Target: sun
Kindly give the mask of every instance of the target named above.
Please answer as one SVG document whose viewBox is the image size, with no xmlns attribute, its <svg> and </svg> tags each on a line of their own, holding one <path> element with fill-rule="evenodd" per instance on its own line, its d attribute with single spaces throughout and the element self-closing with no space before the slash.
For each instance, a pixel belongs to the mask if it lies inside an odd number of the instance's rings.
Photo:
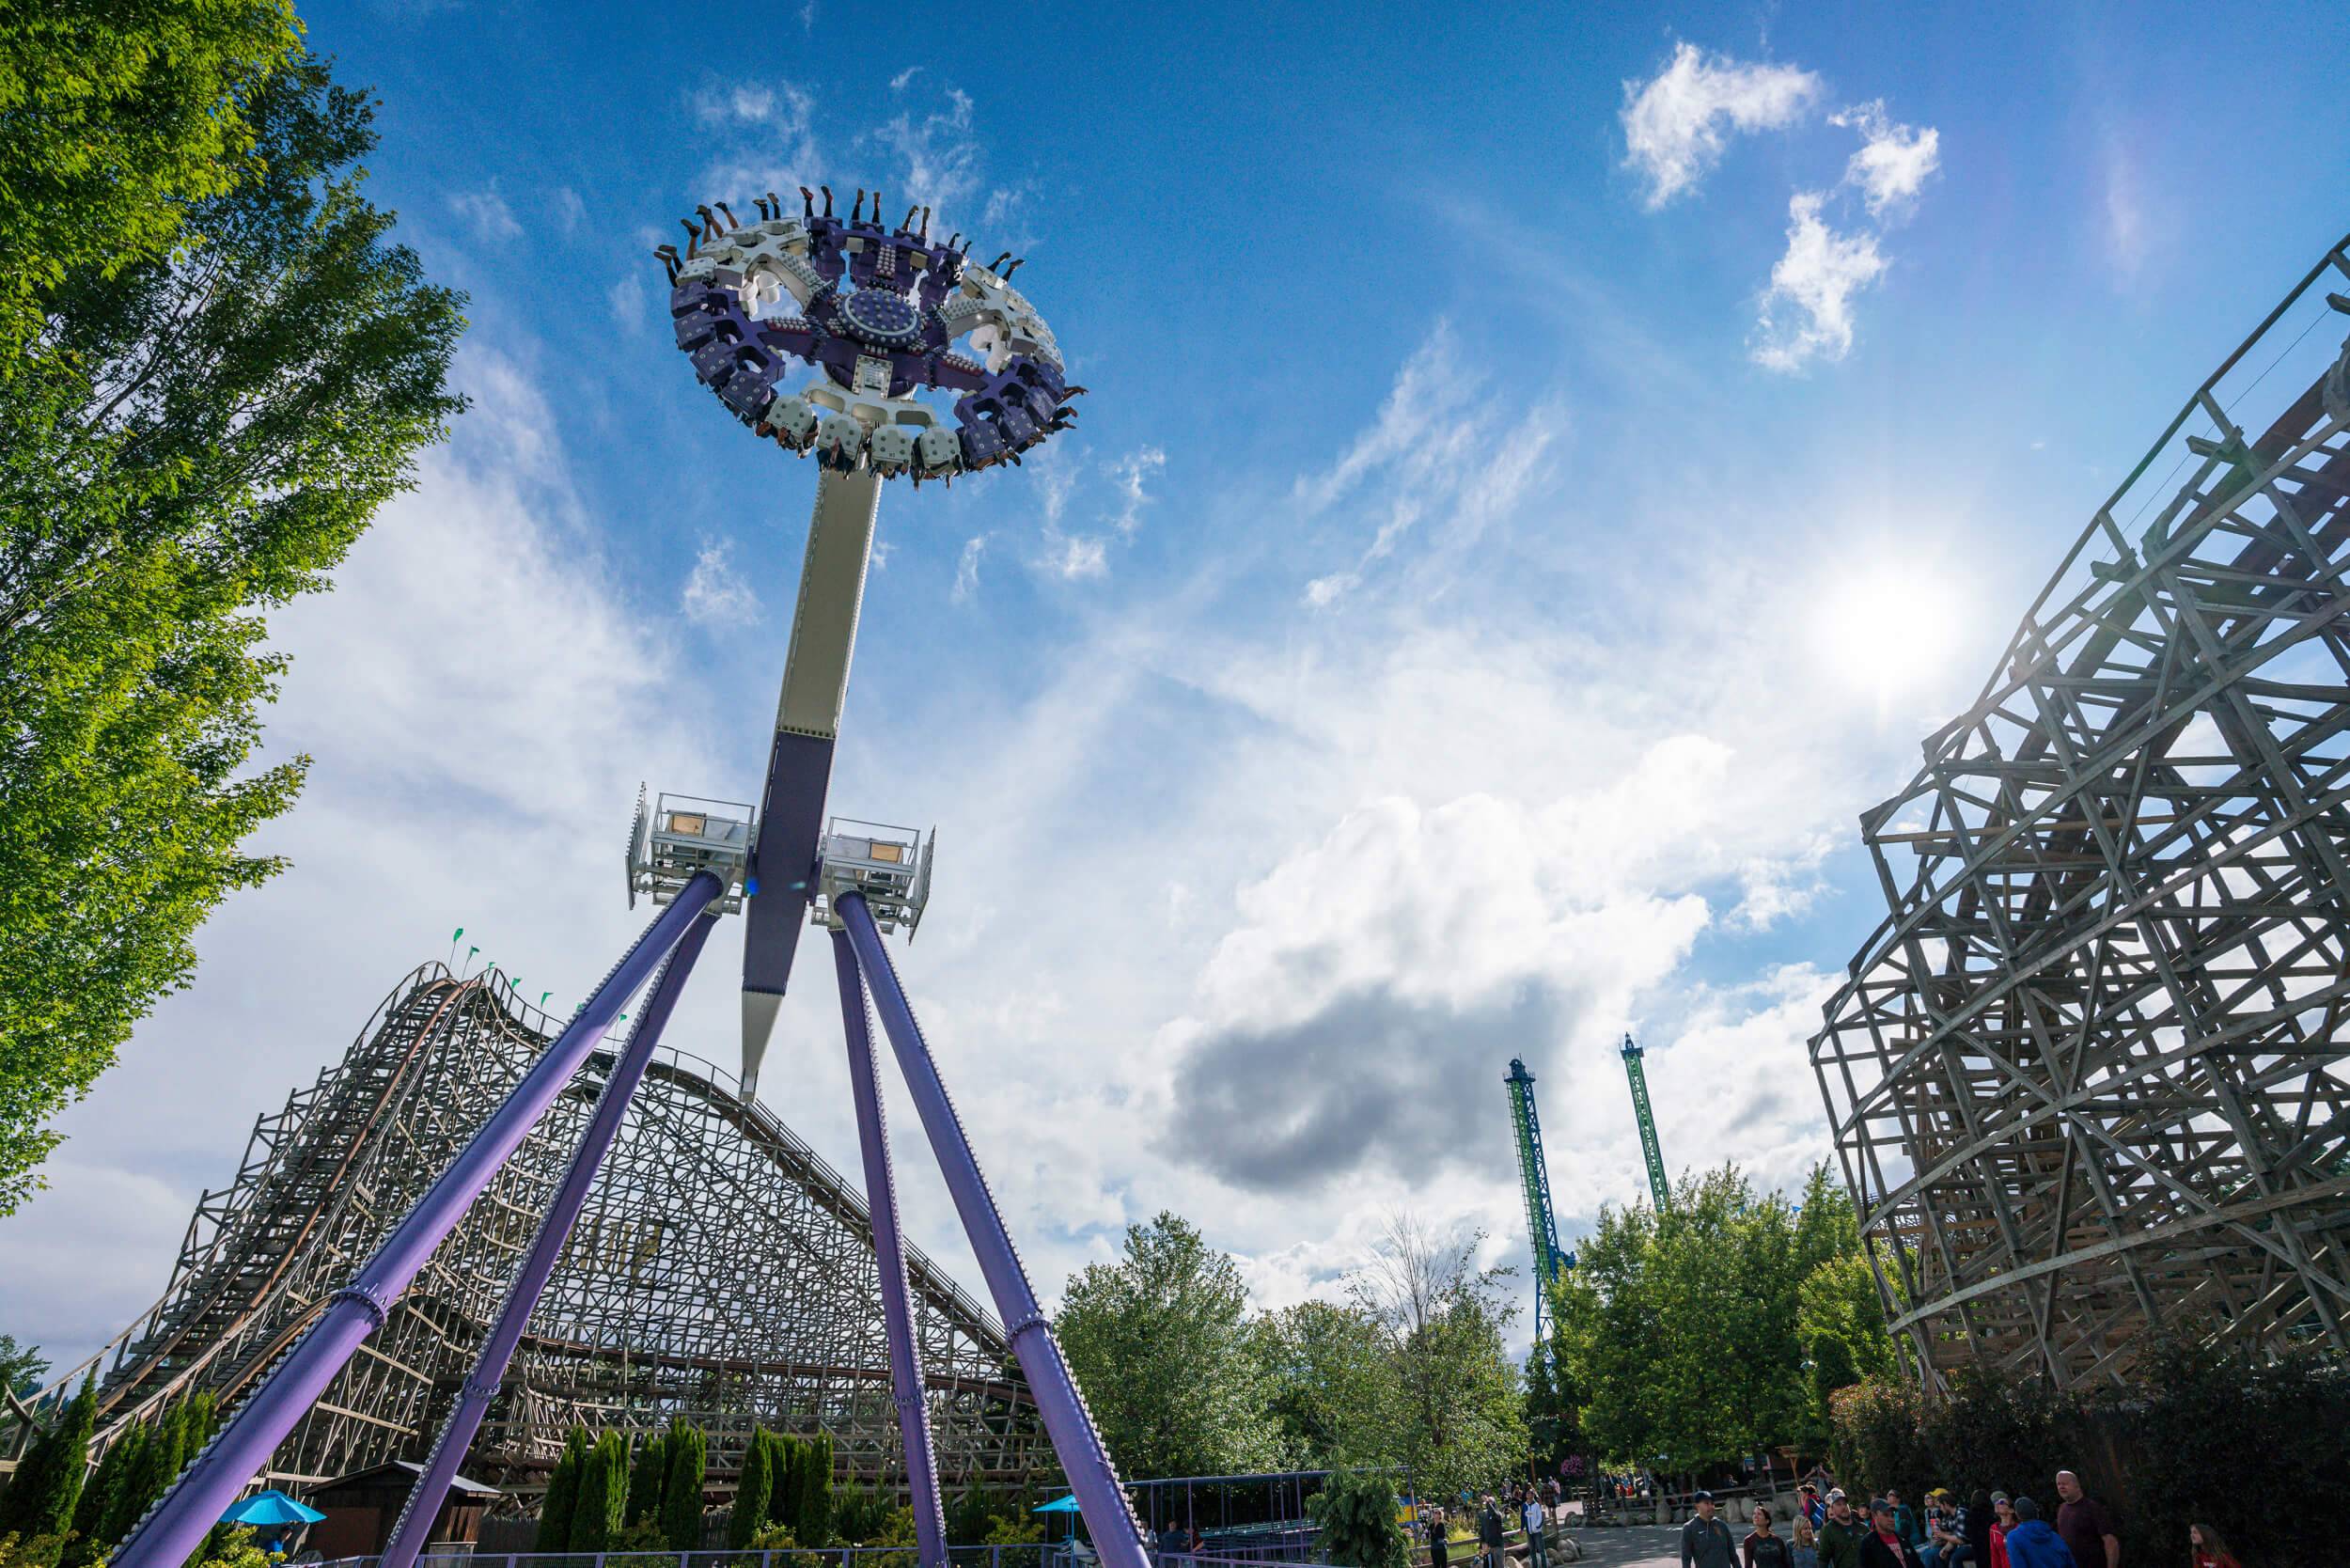
<svg viewBox="0 0 2350 1568">
<path fill-rule="evenodd" d="M 1873 693 L 1881 706 L 1942 683 L 1949 674 L 1960 622 L 1959 600 L 1945 572 L 1919 564 L 1883 561 L 1835 572 L 1823 585 L 1816 601 L 1812 626 L 1814 653 L 1836 682 Z"/>
</svg>

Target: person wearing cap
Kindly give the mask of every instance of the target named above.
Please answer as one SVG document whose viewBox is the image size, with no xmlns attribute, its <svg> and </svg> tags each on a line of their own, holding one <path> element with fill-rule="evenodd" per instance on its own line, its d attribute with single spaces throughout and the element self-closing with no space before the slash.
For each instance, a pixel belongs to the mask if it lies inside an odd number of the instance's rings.
<svg viewBox="0 0 2350 1568">
<path fill-rule="evenodd" d="M 1716 1503 L 1710 1491 L 1700 1490 L 1694 1494 L 1696 1513 L 1684 1526 L 1681 1542 L 1681 1568 L 1738 1568 L 1731 1536 L 1726 1524 L 1716 1517 Z"/>
<path fill-rule="evenodd" d="M 1858 1568 L 1861 1539 L 1866 1530 L 1866 1522 L 1855 1516 L 1846 1494 L 1841 1488 L 1832 1488 L 1828 1495 L 1826 1518 L 1820 1528 L 1818 1541 L 1820 1568 Z"/>
<path fill-rule="evenodd" d="M 1924 1544 L 1924 1537 L 1919 1524 L 1916 1513 L 1904 1501 L 1898 1488 L 1888 1486 L 1884 1490 L 1883 1498 L 1892 1509 L 1895 1525 L 1895 1532 L 1905 1545 L 1914 1553 Z"/>
<path fill-rule="evenodd" d="M 1860 1537 L 1859 1568 L 1921 1568 L 1917 1553 L 1899 1534 L 1896 1527 L 1897 1506 L 1889 1497 L 1872 1498 L 1870 1505 L 1869 1529 Z"/>
<path fill-rule="evenodd" d="M 2006 1532 L 2005 1546 L 2012 1568 L 2080 1568 L 2074 1554 L 2057 1531 L 2042 1518 L 2038 1504 L 2027 1496 L 2014 1498 L 2011 1506 L 2017 1522 Z"/>
</svg>

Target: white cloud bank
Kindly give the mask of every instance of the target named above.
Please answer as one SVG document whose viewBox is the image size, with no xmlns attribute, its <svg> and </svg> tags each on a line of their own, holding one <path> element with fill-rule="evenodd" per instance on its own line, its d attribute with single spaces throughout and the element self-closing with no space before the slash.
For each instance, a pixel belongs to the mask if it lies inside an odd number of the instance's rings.
<svg viewBox="0 0 2350 1568">
<path fill-rule="evenodd" d="M 1853 298 L 1881 278 L 1888 266 L 1872 234 L 1840 234 L 1820 216 L 1826 193 L 1799 191 L 1791 200 L 1786 252 L 1773 267 L 1769 287 L 1761 299 L 1751 353 L 1755 362 L 1770 369 L 1793 373 L 1820 359 L 1841 361 L 1850 351 L 1854 338 Z"/>
</svg>

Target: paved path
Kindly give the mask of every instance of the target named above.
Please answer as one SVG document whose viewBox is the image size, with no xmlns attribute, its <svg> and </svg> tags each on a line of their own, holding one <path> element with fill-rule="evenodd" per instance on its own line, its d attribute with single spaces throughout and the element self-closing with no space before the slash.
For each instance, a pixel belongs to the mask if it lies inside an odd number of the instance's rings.
<svg viewBox="0 0 2350 1568">
<path fill-rule="evenodd" d="M 1678 1568 L 1679 1530 L 1675 1527 L 1624 1526 L 1573 1530 L 1574 1539 L 1583 1547 L 1585 1555 L 1576 1568 L 1593 1564 L 1597 1568 Z"/>
</svg>

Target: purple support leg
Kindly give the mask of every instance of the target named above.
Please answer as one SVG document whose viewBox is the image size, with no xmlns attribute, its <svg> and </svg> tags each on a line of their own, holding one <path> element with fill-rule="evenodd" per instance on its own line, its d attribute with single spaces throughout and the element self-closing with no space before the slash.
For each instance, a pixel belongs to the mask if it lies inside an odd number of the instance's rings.
<svg viewBox="0 0 2350 1568">
<path fill-rule="evenodd" d="M 593 1049 L 622 1008 L 723 888 L 714 874 L 697 874 L 599 984 L 588 1002 L 348 1287 L 334 1295 L 318 1322 L 288 1353 L 111 1557 L 116 1568 L 180 1568 L 211 1528 L 366 1339 L 384 1323 L 394 1303 Z"/>
<path fill-rule="evenodd" d="M 864 989 L 854 950 L 844 933 L 834 931 L 833 941 L 889 1358 L 922 1568 L 947 1568 L 946 1535 L 920 1362 L 915 1341 L 883 1103 L 879 1092 Z M 407 1568 L 387 1562 L 383 1568 Z"/>
<path fill-rule="evenodd" d="M 1149 1557 L 1130 1505 L 1023 1267 L 908 1004 L 862 895 L 847 891 L 834 902 L 885 1027 L 984 1277 L 1104 1568 L 1148 1568 Z"/>
<path fill-rule="evenodd" d="M 718 916 L 707 912 L 688 928 L 656 978 L 628 1044 L 604 1084 L 589 1123 L 504 1303 L 500 1314 L 439 1434 L 423 1472 L 413 1488 L 378 1568 L 409 1568 L 424 1546 L 462 1458 L 469 1449 L 608 1152 L 680 994 Z"/>
</svg>

